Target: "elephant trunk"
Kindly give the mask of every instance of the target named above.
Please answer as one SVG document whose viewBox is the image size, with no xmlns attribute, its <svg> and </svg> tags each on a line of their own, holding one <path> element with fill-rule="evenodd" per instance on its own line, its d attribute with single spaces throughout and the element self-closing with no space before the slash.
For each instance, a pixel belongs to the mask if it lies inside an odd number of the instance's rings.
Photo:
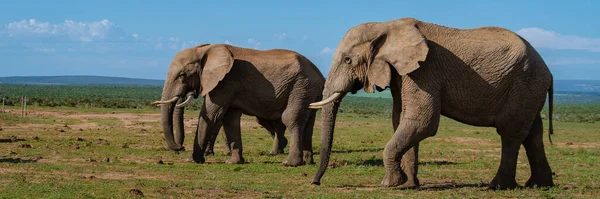
<svg viewBox="0 0 600 199">
<path fill-rule="evenodd" d="M 175 140 L 178 145 L 183 146 L 184 142 L 185 133 L 184 126 L 184 113 L 185 107 L 175 107 L 174 114 L 174 120 Z M 177 104 L 181 104 L 183 100 L 184 99 L 180 99 Z"/>
<path fill-rule="evenodd" d="M 164 135 L 167 142 L 168 146 L 171 150 L 178 151 L 184 150 L 182 145 L 183 141 L 183 110 L 177 110 L 177 114 L 174 114 L 174 111 L 176 103 L 172 103 L 168 104 L 163 104 L 161 108 L 161 116 Z M 177 117 L 176 125 L 179 136 L 178 139 L 179 143 L 175 141 L 173 130 L 173 115 L 176 115 Z"/>
<path fill-rule="evenodd" d="M 334 131 L 336 117 L 337 113 L 340 103 L 340 101 L 335 101 L 335 102 L 324 105 L 322 111 L 322 127 L 320 151 L 319 166 L 317 171 L 313 178 L 312 184 L 320 185 L 320 180 L 324 174 L 325 170 L 327 169 L 330 157 L 332 146 Z"/>
</svg>

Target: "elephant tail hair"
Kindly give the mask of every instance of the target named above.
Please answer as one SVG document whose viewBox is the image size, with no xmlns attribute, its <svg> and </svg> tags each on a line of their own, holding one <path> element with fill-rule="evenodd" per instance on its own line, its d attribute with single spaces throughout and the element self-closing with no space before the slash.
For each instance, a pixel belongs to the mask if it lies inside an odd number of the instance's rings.
<svg viewBox="0 0 600 199">
<path fill-rule="evenodd" d="M 548 90 L 548 101 L 549 105 L 548 109 L 549 121 L 549 132 L 548 137 L 551 145 L 553 145 L 552 141 L 551 136 L 553 133 L 553 125 L 552 121 L 553 117 L 553 95 L 554 91 L 553 86 L 553 81 L 552 79 L 551 84 Z"/>
</svg>

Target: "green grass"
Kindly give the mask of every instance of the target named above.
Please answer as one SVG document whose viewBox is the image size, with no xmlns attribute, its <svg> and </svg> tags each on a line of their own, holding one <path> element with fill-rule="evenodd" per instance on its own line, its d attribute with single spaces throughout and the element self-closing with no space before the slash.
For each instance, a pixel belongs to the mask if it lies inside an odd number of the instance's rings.
<svg viewBox="0 0 600 199">
<path fill-rule="evenodd" d="M 321 186 L 313 186 L 309 184 L 318 166 L 312 165 L 291 168 L 280 166 L 285 155 L 270 156 L 265 154 L 269 151 L 272 141 L 267 132 L 258 126 L 252 117 L 244 116 L 242 132 L 246 164 L 232 166 L 223 162 L 230 157 L 223 154 L 225 149 L 221 135 L 217 140 L 215 156 L 207 156 L 207 164 L 193 164 L 185 161 L 191 154 L 191 150 L 176 154 L 164 149 L 165 144 L 159 122 L 159 109 L 122 109 L 100 108 L 89 109 L 34 107 L 29 118 L 21 118 L 11 113 L 0 114 L 0 139 L 7 140 L 12 136 L 19 138 L 13 142 L 0 142 L 0 198 L 122 198 L 131 197 L 129 190 L 138 188 L 146 197 L 157 198 L 181 197 L 186 198 L 194 197 L 213 198 L 217 197 L 310 198 L 516 198 L 594 198 L 600 196 L 600 171 L 597 166 L 600 161 L 600 123 L 556 121 L 552 145 L 544 138 L 548 158 L 555 175 L 556 186 L 547 190 L 526 188 L 503 191 L 489 191 L 485 186 L 493 177 L 500 161 L 500 140 L 494 129 L 464 125 L 447 118 L 442 119 L 438 134 L 422 142 L 420 149 L 419 177 L 423 187 L 421 190 L 402 190 L 380 187 L 379 183 L 383 177 L 382 152 L 383 148 L 392 135 L 390 116 L 365 109 L 354 108 L 364 101 L 344 101 L 342 107 L 347 111 L 339 114 L 333 147 L 332 164 L 323 177 Z M 522 185 L 530 175 L 525 151 L 521 149 L 518 162 L 517 181 Z M 186 148 L 191 148 L 198 112 L 186 113 Z M 320 122 L 316 122 L 314 139 L 314 150 L 319 151 Z M 585 113 L 594 107 L 578 109 Z M 12 111 L 18 111 L 17 107 L 10 107 Z M 110 162 L 104 162 L 103 158 L 109 158 Z M 156 164 L 161 159 L 165 164 Z"/>
</svg>

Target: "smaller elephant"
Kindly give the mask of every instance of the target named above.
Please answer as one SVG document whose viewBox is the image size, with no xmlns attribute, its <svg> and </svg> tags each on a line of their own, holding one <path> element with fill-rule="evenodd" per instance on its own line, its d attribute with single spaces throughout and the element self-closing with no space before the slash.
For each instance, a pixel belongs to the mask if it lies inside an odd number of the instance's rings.
<svg viewBox="0 0 600 199">
<path fill-rule="evenodd" d="M 309 109 L 309 103 L 321 100 L 325 79 L 317 67 L 304 56 L 294 51 L 280 49 L 260 50 L 244 48 L 223 44 L 205 44 L 182 50 L 175 55 L 169 68 L 163 89 L 161 100 L 153 103 L 162 105 L 161 109 L 162 123 L 165 137 L 170 148 L 176 151 L 183 150 L 183 119 L 183 108 L 194 98 L 202 96 L 204 102 L 199 115 L 198 126 L 193 146 L 192 160 L 197 163 L 205 163 L 204 155 L 211 141 L 213 144 L 219 129 L 223 127 L 227 145 L 231 151 L 231 156 L 227 163 L 243 163 L 240 118 L 242 114 L 258 117 L 259 123 L 276 134 L 277 141 L 283 136 L 283 131 L 288 130 L 290 138 L 288 155 L 282 164 L 286 166 L 298 166 L 306 164 L 313 164 L 312 137 L 316 110 Z M 173 134 L 174 123 L 177 135 Z M 281 139 L 279 146 L 285 142 Z M 280 137 L 278 131 L 282 132 Z"/>
</svg>

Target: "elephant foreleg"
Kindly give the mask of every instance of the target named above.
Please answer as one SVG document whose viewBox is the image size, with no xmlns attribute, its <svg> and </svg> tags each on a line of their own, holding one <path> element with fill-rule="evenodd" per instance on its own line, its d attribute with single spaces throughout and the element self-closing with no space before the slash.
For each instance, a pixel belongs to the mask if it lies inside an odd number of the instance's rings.
<svg viewBox="0 0 600 199">
<path fill-rule="evenodd" d="M 409 100 L 402 101 L 406 109 L 400 113 L 399 109 L 396 107 L 393 123 L 394 121 L 395 132 L 391 139 L 387 144 L 383 152 L 384 164 L 387 173 L 381 183 L 384 186 L 397 186 L 405 184 L 411 178 L 412 182 L 406 184 L 407 187 L 414 187 L 420 185 L 417 178 L 418 150 L 418 146 L 419 142 L 430 136 L 434 135 L 438 129 L 441 109 L 439 100 L 429 93 L 407 87 L 406 92 L 402 94 Z M 394 104 L 399 106 L 398 100 Z"/>
<path fill-rule="evenodd" d="M 404 154 L 401 162 L 401 166 L 403 171 L 407 176 L 406 183 L 402 184 L 402 188 L 417 188 L 421 185 L 417 177 L 418 169 L 418 152 L 419 144 L 417 143 Z M 397 75 L 393 75 L 391 80 L 392 84 L 390 85 L 392 93 L 393 100 L 392 117 L 392 123 L 394 131 L 396 131 L 399 125 L 402 111 L 401 86 L 401 77 Z"/>
<path fill-rule="evenodd" d="M 195 137 L 193 146 L 194 150 L 192 154 L 192 160 L 197 163 L 204 163 L 205 159 L 204 155 L 206 151 L 208 145 L 210 141 L 213 137 L 219 130 L 222 124 L 222 116 L 226 111 L 226 109 L 212 104 L 208 105 L 207 106 L 205 101 L 199 117 L 198 122 L 198 126 Z"/>
</svg>

